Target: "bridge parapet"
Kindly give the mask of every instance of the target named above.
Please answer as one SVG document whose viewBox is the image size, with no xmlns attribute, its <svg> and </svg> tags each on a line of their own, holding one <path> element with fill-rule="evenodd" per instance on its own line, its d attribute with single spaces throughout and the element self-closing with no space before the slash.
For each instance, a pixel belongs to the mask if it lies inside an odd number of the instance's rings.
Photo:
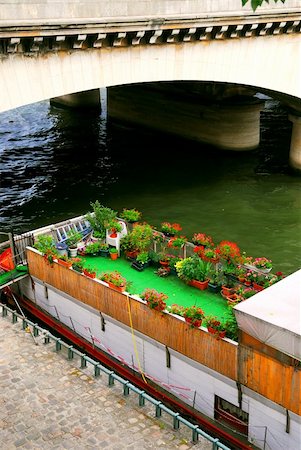
<svg viewBox="0 0 301 450">
<path fill-rule="evenodd" d="M 155 20 L 136 22 L 127 22 L 100 24 L 102 23 L 72 26 L 68 27 L 42 26 L 33 28 L 29 26 L 0 28 L 0 54 L 21 53 L 37 53 L 76 50 L 96 49 L 104 47 L 121 47 L 142 45 L 173 44 L 184 42 L 218 40 L 246 38 L 285 34 L 300 33 L 301 25 L 301 16 L 286 16 L 271 17 L 249 18 L 242 22 L 237 18 L 229 18 L 221 20 L 203 19 L 185 20 L 181 19 L 173 20 Z"/>
<path fill-rule="evenodd" d="M 243 18 L 249 15 L 255 18 L 264 15 L 276 15 L 290 13 L 300 14 L 300 0 L 286 0 L 285 4 L 281 2 L 269 4 L 265 3 L 253 13 L 250 2 L 242 8 L 241 0 L 187 0 L 183 3 L 183 0 L 153 0 L 149 1 L 143 0 L 88 0 L 84 1 L 72 0 L 65 1 L 51 0 L 37 0 L 33 1 L 23 0 L 0 0 L 0 22 L 1 26 L 32 24 L 67 23 L 78 23 L 81 19 L 85 24 L 89 21 L 95 21 L 95 18 L 102 18 L 104 22 L 113 21 L 121 17 L 136 20 L 148 17 L 159 18 L 169 18 L 182 17 L 182 19 L 195 17 L 204 19 L 209 18 L 221 18 L 229 16 L 239 16 Z"/>
</svg>

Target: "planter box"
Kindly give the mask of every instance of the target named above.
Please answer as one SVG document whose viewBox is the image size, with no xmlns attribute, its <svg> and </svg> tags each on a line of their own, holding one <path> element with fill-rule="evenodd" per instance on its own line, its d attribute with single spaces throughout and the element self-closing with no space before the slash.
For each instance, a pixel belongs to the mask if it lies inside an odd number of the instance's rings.
<svg viewBox="0 0 301 450">
<path fill-rule="evenodd" d="M 219 293 L 220 291 L 220 286 L 209 283 L 208 284 L 208 290 L 211 292 L 215 293 Z"/>
<path fill-rule="evenodd" d="M 90 272 L 84 269 L 83 271 L 84 275 L 92 279 L 96 278 L 96 272 Z"/>
<path fill-rule="evenodd" d="M 107 283 L 111 289 L 115 290 L 116 291 L 121 292 L 125 291 L 125 286 L 117 286 L 112 283 L 108 281 L 107 282 Z"/>
<path fill-rule="evenodd" d="M 70 268 L 72 265 L 72 263 L 68 261 L 63 261 L 65 260 L 58 259 L 57 261 L 59 265 L 63 266 L 67 268 Z"/>
<path fill-rule="evenodd" d="M 189 282 L 189 286 L 190 285 L 197 288 L 201 290 L 203 290 L 207 289 L 209 282 L 209 280 L 207 280 L 203 282 L 196 280 L 192 280 Z"/>
</svg>

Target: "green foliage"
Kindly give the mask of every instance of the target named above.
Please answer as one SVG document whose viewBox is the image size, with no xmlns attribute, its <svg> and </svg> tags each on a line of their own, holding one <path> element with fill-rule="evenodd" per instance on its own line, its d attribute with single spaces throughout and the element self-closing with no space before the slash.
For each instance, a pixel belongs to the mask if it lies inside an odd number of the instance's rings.
<svg viewBox="0 0 301 450">
<path fill-rule="evenodd" d="M 209 262 L 201 260 L 196 254 L 192 256 L 184 259 L 176 264 L 176 268 L 178 276 L 184 281 L 187 282 L 192 281 L 190 280 L 204 281 L 207 279 L 211 269 L 212 269 L 212 264 Z"/>
<path fill-rule="evenodd" d="M 86 245 L 85 254 L 97 254 L 100 250 L 101 243 L 99 242 L 94 242 Z"/>
<path fill-rule="evenodd" d="M 269 3 L 269 0 L 241 0 L 242 1 L 242 5 L 245 6 L 249 1 L 251 2 L 251 6 L 253 10 L 254 11 L 263 4 L 264 1 L 267 3 Z M 285 0 L 280 0 L 283 3 L 285 3 Z M 276 2 L 277 4 L 278 0 L 274 0 L 275 4 Z"/>
<path fill-rule="evenodd" d="M 93 213 L 87 213 L 86 218 L 89 222 L 93 230 L 94 235 L 99 238 L 104 239 L 106 235 L 106 229 L 108 228 L 108 224 L 113 221 L 117 219 L 117 212 L 111 209 L 100 204 L 101 203 L 97 200 L 93 203 L 90 204 L 93 209 Z"/>
<path fill-rule="evenodd" d="M 138 221 L 141 217 L 142 213 L 135 209 L 125 209 L 125 207 L 120 215 L 121 219 L 122 218 L 128 222 L 134 222 Z"/>
<path fill-rule="evenodd" d="M 66 244 L 67 244 L 69 248 L 76 248 L 76 244 L 82 239 L 82 237 L 81 233 L 75 230 L 71 230 L 67 232 L 67 237 Z"/>
<path fill-rule="evenodd" d="M 55 243 L 54 242 L 52 236 L 48 235 L 39 235 L 36 240 L 35 245 L 34 243 L 34 248 L 44 254 L 49 253 L 49 251 L 56 253 Z"/>
<path fill-rule="evenodd" d="M 138 254 L 136 260 L 142 264 L 146 264 L 149 260 L 149 257 L 148 252 L 142 252 Z"/>
<path fill-rule="evenodd" d="M 133 230 L 123 237 L 120 242 L 121 249 L 124 251 L 133 251 L 144 252 L 148 251 L 152 241 L 152 229 L 150 225 L 146 224 L 138 224 L 134 226 Z"/>
</svg>

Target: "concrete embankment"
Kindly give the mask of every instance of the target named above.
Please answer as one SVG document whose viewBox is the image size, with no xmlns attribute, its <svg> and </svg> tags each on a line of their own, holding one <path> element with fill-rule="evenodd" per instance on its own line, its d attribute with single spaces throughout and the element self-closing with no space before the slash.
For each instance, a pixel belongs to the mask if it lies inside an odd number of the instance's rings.
<svg viewBox="0 0 301 450">
<path fill-rule="evenodd" d="M 0 449 L 7 450 L 19 448 L 34 449 L 69 449 L 76 450 L 105 448 L 111 450 L 130 449 L 134 450 L 153 449 L 211 449 L 213 445 L 201 438 L 197 444 L 191 443 L 191 432 L 185 427 L 176 430 L 172 430 L 172 421 L 170 417 L 155 418 L 154 405 L 148 404 L 140 408 L 135 394 L 124 398 L 121 387 L 116 384 L 110 388 L 107 384 L 107 377 L 103 376 L 95 378 L 91 367 L 81 368 L 80 360 L 77 355 L 71 361 L 66 358 L 66 349 L 56 353 L 54 343 L 45 344 L 42 333 L 33 339 L 31 334 L 23 330 L 20 320 L 14 325 L 9 317 L 0 317 Z"/>
</svg>

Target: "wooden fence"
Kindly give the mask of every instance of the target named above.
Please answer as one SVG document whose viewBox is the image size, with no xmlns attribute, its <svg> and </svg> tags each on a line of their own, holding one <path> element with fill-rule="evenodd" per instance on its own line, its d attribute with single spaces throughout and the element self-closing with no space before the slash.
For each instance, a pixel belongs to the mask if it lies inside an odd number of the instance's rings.
<svg viewBox="0 0 301 450">
<path fill-rule="evenodd" d="M 88 278 L 72 270 L 61 266 L 56 263 L 51 267 L 37 251 L 28 250 L 28 264 L 30 274 L 50 285 L 68 294 L 74 298 L 110 316 L 120 322 L 130 327 L 129 307 L 134 329 L 170 348 L 236 381 L 289 410 L 301 416 L 301 374 L 300 365 L 294 365 L 294 360 L 286 355 L 280 355 L 277 350 L 270 348 L 242 332 L 239 346 L 225 340 L 218 340 L 203 329 L 192 329 L 182 320 L 168 313 L 161 313 L 150 309 L 147 305 L 132 297 L 115 291 L 104 284 Z"/>
<path fill-rule="evenodd" d="M 237 344 L 224 340 L 219 340 L 204 330 L 191 328 L 182 320 L 167 313 L 162 313 L 152 310 L 145 304 L 127 295 L 117 292 L 103 284 L 88 278 L 83 275 L 54 263 L 52 268 L 37 251 L 28 250 L 28 261 L 29 271 L 31 275 L 60 290 L 88 305 L 108 315 L 126 325 L 130 327 L 129 304 L 131 313 L 133 328 L 168 347 L 230 378 L 237 381 Z"/>
</svg>

